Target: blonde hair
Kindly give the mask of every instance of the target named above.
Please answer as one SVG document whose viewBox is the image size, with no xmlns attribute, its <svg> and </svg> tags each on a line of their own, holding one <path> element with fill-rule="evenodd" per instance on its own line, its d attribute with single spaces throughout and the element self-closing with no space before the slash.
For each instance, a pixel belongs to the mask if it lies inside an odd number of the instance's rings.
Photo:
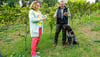
<svg viewBox="0 0 100 57">
<path fill-rule="evenodd" d="M 35 10 L 37 7 L 37 3 L 41 3 L 38 1 L 33 1 L 30 6 L 30 10 L 31 9 Z"/>
</svg>

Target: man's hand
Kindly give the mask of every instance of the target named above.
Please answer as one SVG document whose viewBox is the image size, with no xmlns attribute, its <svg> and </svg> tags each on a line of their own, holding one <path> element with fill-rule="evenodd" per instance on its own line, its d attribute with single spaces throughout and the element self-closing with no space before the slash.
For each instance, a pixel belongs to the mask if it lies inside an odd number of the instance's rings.
<svg viewBox="0 0 100 57">
<path fill-rule="evenodd" d="M 65 14 L 63 15 L 67 17 L 68 15 L 69 14 Z"/>
<path fill-rule="evenodd" d="M 66 16 L 68 16 L 68 12 L 64 12 L 64 16 L 68 17 Z"/>
<path fill-rule="evenodd" d="M 56 16 L 53 17 L 56 18 Z"/>
<path fill-rule="evenodd" d="M 46 20 L 46 18 L 41 18 L 42 21 Z"/>
<path fill-rule="evenodd" d="M 66 29 L 65 26 L 66 25 L 63 25 L 64 31 Z"/>
</svg>

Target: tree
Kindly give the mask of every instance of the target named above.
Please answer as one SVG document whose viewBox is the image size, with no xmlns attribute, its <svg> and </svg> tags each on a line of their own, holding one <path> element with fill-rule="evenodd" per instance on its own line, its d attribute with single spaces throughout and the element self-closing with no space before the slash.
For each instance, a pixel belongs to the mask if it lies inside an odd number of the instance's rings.
<svg viewBox="0 0 100 57">
<path fill-rule="evenodd" d="M 55 0 L 43 0 L 43 2 L 48 4 L 48 6 L 53 6 L 59 1 Z"/>
<path fill-rule="evenodd" d="M 11 7 L 15 7 L 14 3 L 16 2 L 14 0 L 10 0 L 9 2 L 8 0 L 8 5 Z"/>
<path fill-rule="evenodd" d="M 95 0 L 95 3 L 98 3 L 99 1 L 100 0 Z"/>
<path fill-rule="evenodd" d="M 52 38 L 52 30 L 56 22 L 56 19 L 53 18 L 53 16 L 55 12 L 58 7 L 58 3 L 54 4 L 56 5 L 52 7 L 49 7 L 47 3 L 43 3 L 40 9 L 40 10 L 44 15 L 49 14 L 49 17 L 47 17 L 47 22 L 50 28 L 50 38 Z"/>
<path fill-rule="evenodd" d="M 0 2 L 0 6 L 3 5 L 3 1 L 1 0 Z"/>
</svg>

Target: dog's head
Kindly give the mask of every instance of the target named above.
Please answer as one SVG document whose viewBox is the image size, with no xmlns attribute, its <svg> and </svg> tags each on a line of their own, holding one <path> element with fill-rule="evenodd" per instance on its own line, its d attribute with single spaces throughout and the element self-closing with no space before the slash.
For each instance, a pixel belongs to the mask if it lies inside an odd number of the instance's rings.
<svg viewBox="0 0 100 57">
<path fill-rule="evenodd" d="M 66 30 L 70 30 L 72 28 L 68 25 L 63 25 L 63 28 Z"/>
</svg>

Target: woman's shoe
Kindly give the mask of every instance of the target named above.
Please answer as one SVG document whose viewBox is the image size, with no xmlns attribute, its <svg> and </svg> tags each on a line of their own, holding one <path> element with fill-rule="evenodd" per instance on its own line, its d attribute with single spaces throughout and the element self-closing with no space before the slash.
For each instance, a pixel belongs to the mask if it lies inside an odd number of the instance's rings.
<svg viewBox="0 0 100 57">
<path fill-rule="evenodd" d="M 39 56 L 35 55 L 37 56 L 31 56 L 34 57 L 41 57 Z"/>
<path fill-rule="evenodd" d="M 40 54 L 40 52 L 36 52 L 36 54 Z M 32 52 L 31 53 L 32 55 Z"/>
<path fill-rule="evenodd" d="M 40 52 L 36 52 L 36 54 L 40 54 Z"/>
</svg>

